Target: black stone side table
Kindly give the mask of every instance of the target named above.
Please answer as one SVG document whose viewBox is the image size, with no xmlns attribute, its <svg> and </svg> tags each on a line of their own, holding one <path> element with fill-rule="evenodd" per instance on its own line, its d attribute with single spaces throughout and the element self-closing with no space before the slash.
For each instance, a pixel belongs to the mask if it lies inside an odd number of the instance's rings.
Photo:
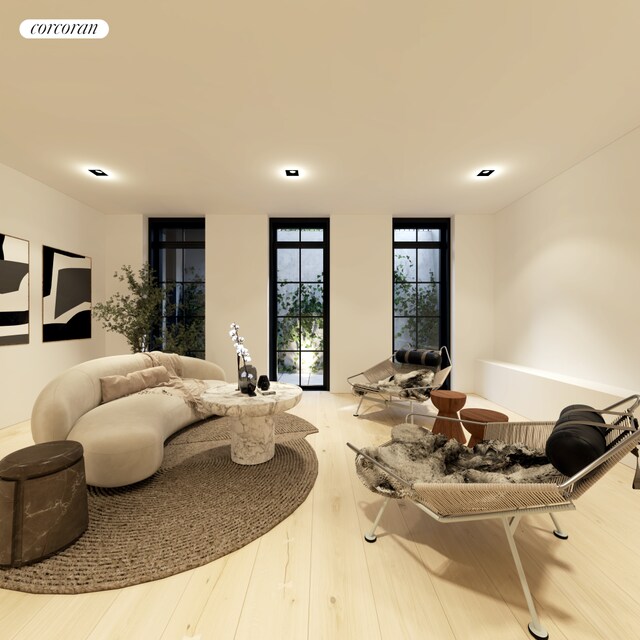
<svg viewBox="0 0 640 640">
<path fill-rule="evenodd" d="M 0 461 L 0 566 L 18 567 L 39 561 L 65 548 L 77 540 L 88 527 L 88 508 L 82 444 L 74 441 L 54 441 L 23 448 L 8 455 Z"/>
</svg>

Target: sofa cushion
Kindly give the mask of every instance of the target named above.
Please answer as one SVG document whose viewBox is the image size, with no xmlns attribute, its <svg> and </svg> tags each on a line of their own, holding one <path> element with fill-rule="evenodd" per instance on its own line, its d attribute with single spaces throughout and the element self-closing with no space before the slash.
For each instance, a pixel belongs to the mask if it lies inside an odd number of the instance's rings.
<svg viewBox="0 0 640 640">
<path fill-rule="evenodd" d="M 571 405 L 562 410 L 550 436 L 547 440 L 545 451 L 548 458 L 555 468 L 566 476 L 571 477 L 602 455 L 606 449 L 605 433 L 607 428 L 584 424 L 596 422 L 604 424 L 603 417 L 591 407 L 584 405 Z"/>
<path fill-rule="evenodd" d="M 102 391 L 102 402 L 105 403 L 140 391 L 147 388 L 157 386 L 170 381 L 169 372 L 164 366 L 157 366 L 132 372 L 125 375 L 119 375 L 105 376 L 100 378 L 100 382 Z"/>
</svg>

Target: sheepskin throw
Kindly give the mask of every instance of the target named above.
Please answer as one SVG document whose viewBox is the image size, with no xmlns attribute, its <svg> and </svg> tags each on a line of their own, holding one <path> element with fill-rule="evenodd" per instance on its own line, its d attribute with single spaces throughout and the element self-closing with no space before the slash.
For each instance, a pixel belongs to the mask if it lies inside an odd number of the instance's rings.
<svg viewBox="0 0 640 640">
<path fill-rule="evenodd" d="M 434 381 L 435 373 L 427 368 L 406 373 L 397 373 L 389 377 L 370 385 L 356 385 L 354 389 L 355 395 L 363 395 L 371 391 L 389 392 L 404 398 L 413 398 L 422 401 L 428 400 L 430 392 L 429 385 Z"/>
<path fill-rule="evenodd" d="M 531 449 L 522 444 L 508 444 L 495 440 L 477 444 L 471 449 L 454 439 L 449 440 L 441 434 L 435 435 L 415 425 L 404 423 L 393 428 L 391 441 L 379 447 L 362 449 L 365 453 L 410 483 L 528 483 L 561 482 L 564 478 L 550 463 L 543 452 Z M 363 483 L 372 491 L 395 498 L 410 497 L 411 489 L 388 474 L 365 458 L 359 457 L 357 465 L 357 473 Z"/>
</svg>

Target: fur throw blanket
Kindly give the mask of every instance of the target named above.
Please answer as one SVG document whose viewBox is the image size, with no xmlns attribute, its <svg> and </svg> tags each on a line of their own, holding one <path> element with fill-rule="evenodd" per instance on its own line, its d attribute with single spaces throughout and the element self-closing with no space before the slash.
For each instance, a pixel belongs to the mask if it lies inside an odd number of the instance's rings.
<svg viewBox="0 0 640 640">
<path fill-rule="evenodd" d="M 454 439 L 449 440 L 441 434 L 436 435 L 415 425 L 404 423 L 393 428 L 391 441 L 379 447 L 362 449 L 365 453 L 410 483 L 533 483 L 560 482 L 565 478 L 549 462 L 544 452 L 530 449 L 522 444 L 508 444 L 495 440 L 477 444 L 471 449 Z M 410 497 L 411 489 L 395 479 L 363 457 L 358 457 L 356 469 L 361 480 L 371 491 L 395 498 Z"/>
<path fill-rule="evenodd" d="M 364 395 L 368 392 L 373 391 L 392 393 L 404 398 L 412 398 L 422 401 L 428 400 L 430 393 L 429 386 L 433 382 L 435 375 L 434 371 L 426 368 L 406 373 L 397 373 L 391 376 L 371 385 L 358 385 L 354 386 L 354 391 L 356 395 Z"/>
</svg>

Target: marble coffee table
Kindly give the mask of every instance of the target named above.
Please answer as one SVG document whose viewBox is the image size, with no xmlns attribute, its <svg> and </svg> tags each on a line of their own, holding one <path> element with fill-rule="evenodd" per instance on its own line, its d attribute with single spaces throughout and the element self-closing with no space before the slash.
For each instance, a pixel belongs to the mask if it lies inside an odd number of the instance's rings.
<svg viewBox="0 0 640 640">
<path fill-rule="evenodd" d="M 287 410 L 298 404 L 302 395 L 302 389 L 296 385 L 272 382 L 270 388 L 277 393 L 270 395 L 262 395 L 258 390 L 255 397 L 251 397 L 238 391 L 236 383 L 230 383 L 210 388 L 203 394 L 203 399 L 211 405 L 214 414 L 231 418 L 231 459 L 238 464 L 253 465 L 269 461 L 275 454 L 274 426 L 273 415 Z"/>
</svg>

